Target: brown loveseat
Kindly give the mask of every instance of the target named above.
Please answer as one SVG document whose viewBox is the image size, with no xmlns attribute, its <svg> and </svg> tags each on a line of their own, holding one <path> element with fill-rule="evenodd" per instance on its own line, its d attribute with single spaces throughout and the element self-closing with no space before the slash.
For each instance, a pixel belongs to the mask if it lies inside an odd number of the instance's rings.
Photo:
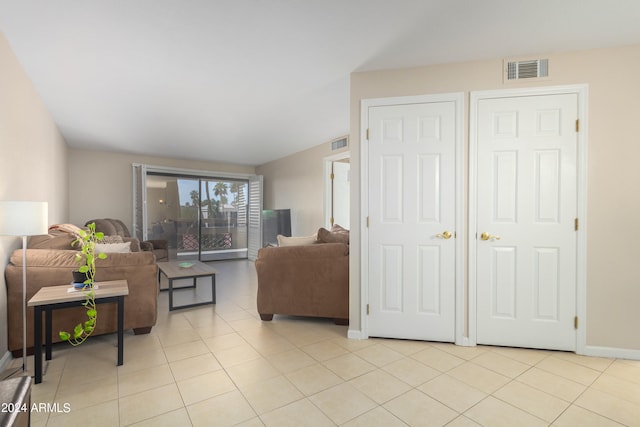
<svg viewBox="0 0 640 427">
<path fill-rule="evenodd" d="M 150 332 L 157 319 L 157 298 L 158 294 L 157 267 L 153 253 L 140 250 L 137 246 L 137 240 L 133 239 L 131 247 L 137 252 L 123 253 L 108 253 L 107 259 L 96 261 L 96 281 L 126 279 L 129 286 L 129 294 L 125 299 L 125 329 L 133 329 L 136 334 Z M 71 271 L 77 269 L 78 264 L 75 259 L 76 251 L 72 249 L 56 249 L 60 247 L 70 248 L 73 237 L 64 233 L 54 235 L 32 238 L 40 247 L 49 246 L 49 249 L 27 249 L 27 301 L 42 287 L 70 283 L 72 278 Z M 22 354 L 22 250 L 15 250 L 11 256 L 5 271 L 8 304 L 8 341 L 9 349 L 16 357 Z M 71 330 L 78 323 L 87 319 L 84 307 L 53 311 L 53 342 L 61 341 L 56 333 L 61 330 Z M 112 303 L 98 305 L 98 321 L 95 334 L 111 333 L 117 331 L 116 304 Z M 33 308 L 27 308 L 27 348 L 33 348 Z"/>
<path fill-rule="evenodd" d="M 274 314 L 333 318 L 337 324 L 348 324 L 349 312 L 349 245 L 344 243 L 319 243 L 310 245 L 298 246 L 265 247 L 259 250 L 255 265 L 258 279 L 257 308 L 262 320 L 272 320 Z"/>
</svg>

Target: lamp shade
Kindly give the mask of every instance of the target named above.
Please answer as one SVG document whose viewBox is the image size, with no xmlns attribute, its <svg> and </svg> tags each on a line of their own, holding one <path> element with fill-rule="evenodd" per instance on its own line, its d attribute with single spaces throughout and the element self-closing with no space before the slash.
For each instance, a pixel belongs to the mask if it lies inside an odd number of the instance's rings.
<svg viewBox="0 0 640 427">
<path fill-rule="evenodd" d="M 19 201 L 0 201 L 0 235 L 13 236 L 32 236 L 36 235 L 47 234 L 48 230 L 48 202 Z"/>
</svg>

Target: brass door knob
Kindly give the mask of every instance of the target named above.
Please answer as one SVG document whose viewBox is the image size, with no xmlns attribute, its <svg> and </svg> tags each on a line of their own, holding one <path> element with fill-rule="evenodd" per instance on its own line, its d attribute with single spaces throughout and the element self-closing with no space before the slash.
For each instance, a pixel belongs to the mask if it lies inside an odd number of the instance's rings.
<svg viewBox="0 0 640 427">
<path fill-rule="evenodd" d="M 500 240 L 500 236 L 494 235 L 492 235 L 488 234 L 490 233 L 484 232 L 480 235 L 480 239 L 484 241 L 493 240 Z"/>
<path fill-rule="evenodd" d="M 452 237 L 452 233 L 448 231 L 443 231 L 445 232 L 436 234 L 436 237 L 439 238 L 445 239 L 449 239 Z"/>
</svg>

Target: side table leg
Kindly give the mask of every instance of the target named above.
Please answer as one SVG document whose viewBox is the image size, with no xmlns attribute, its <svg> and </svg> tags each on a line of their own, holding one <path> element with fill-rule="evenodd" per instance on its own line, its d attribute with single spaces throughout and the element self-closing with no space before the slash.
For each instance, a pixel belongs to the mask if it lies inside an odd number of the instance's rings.
<svg viewBox="0 0 640 427">
<path fill-rule="evenodd" d="M 35 384 L 38 384 L 42 382 L 42 306 L 35 306 L 34 309 L 34 368 Z"/>
<path fill-rule="evenodd" d="M 124 296 L 118 296 L 117 308 L 118 324 L 117 328 L 118 332 L 118 360 L 117 365 L 119 366 L 123 365 L 123 341 L 124 319 Z"/>
<path fill-rule="evenodd" d="M 45 360 L 52 360 L 52 310 L 45 309 Z"/>
</svg>

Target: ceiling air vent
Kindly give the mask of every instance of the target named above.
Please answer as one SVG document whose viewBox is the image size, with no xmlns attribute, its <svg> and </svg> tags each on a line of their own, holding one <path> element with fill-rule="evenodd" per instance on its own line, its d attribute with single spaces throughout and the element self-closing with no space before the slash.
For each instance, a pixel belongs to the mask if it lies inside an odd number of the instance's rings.
<svg viewBox="0 0 640 427">
<path fill-rule="evenodd" d="M 533 59 L 535 60 L 506 61 L 505 74 L 505 81 L 512 81 L 524 79 L 533 79 L 547 77 L 548 75 L 548 59 Z"/>
</svg>

